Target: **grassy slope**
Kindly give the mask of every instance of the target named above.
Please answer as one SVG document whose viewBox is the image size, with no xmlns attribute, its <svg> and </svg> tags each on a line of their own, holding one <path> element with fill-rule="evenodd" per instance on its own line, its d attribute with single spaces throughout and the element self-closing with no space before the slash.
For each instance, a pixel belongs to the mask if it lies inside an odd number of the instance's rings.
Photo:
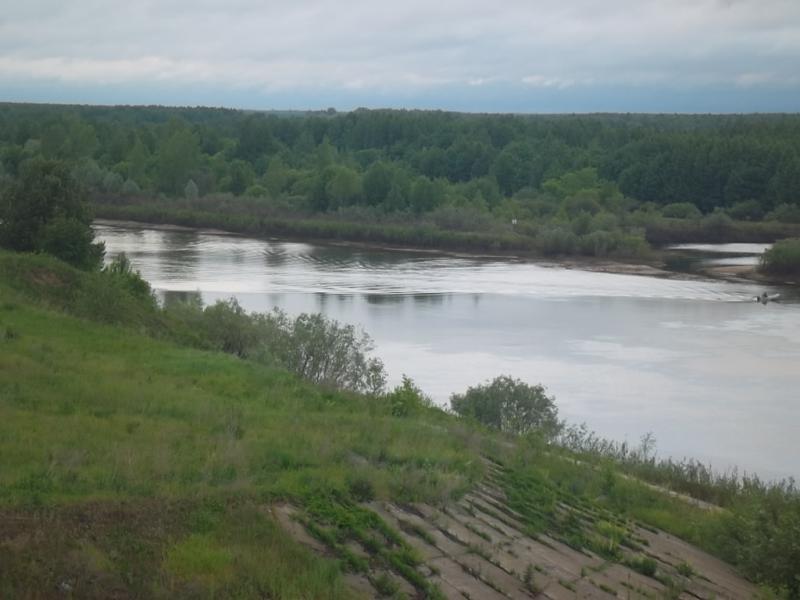
<svg viewBox="0 0 800 600">
<path fill-rule="evenodd" d="M 508 491 L 513 499 L 540 495 L 546 500 L 531 517 L 530 526 L 570 537 L 572 526 L 557 519 L 552 499 L 566 495 L 663 527 L 707 548 L 720 516 L 688 506 L 607 470 L 579 466 L 535 445 L 517 447 L 436 410 L 405 418 L 394 418 L 380 401 L 326 390 L 306 384 L 287 373 L 216 353 L 198 351 L 151 337 L 161 326 L 158 312 L 132 304 L 129 312 L 116 308 L 131 300 L 95 275 L 79 274 L 51 259 L 0 253 L 0 596 L 30 589 L 46 595 L 63 588 L 82 596 L 107 596 L 110 590 L 125 590 L 123 595 L 158 596 L 205 594 L 289 597 L 341 597 L 348 593 L 341 580 L 341 569 L 364 570 L 363 560 L 348 553 L 348 538 L 377 549 L 374 559 L 391 566 L 427 595 L 435 595 L 415 573 L 420 560 L 386 526 L 357 504 L 362 499 L 443 503 L 458 497 L 483 476 L 482 454 L 509 465 Z M 303 508 L 309 523 L 338 560 L 308 553 L 276 526 L 269 508 L 282 500 Z M 53 306 L 113 323 L 105 324 L 68 315 Z"/>
<path fill-rule="evenodd" d="M 72 304 L 61 288 L 70 272 L 53 263 L 51 275 L 42 278 L 46 259 L 2 255 L 4 284 L 0 284 L 0 507 L 0 537 L 6 541 L 22 535 L 28 542 L 0 547 L 0 592 L 79 584 L 84 593 L 100 580 L 103 588 L 132 585 L 145 595 L 168 595 L 182 586 L 262 592 L 289 597 L 338 597 L 337 567 L 294 546 L 275 526 L 263 509 L 279 498 L 325 510 L 348 503 L 349 490 L 361 485 L 379 498 L 442 500 L 463 489 L 480 474 L 476 437 L 453 422 L 444 429 L 433 414 L 422 420 L 390 418 L 363 399 L 313 387 L 280 370 L 272 370 L 224 355 L 183 348 L 116 326 L 99 324 L 34 305 L 17 290 L 55 285 L 50 302 Z M 29 538 L 31 529 L 48 533 L 38 543 Z M 286 547 L 278 564 L 287 563 L 285 570 L 275 568 L 277 549 Z M 342 496 L 342 502 L 319 501 Z M 14 530 L 30 520 L 28 529 Z"/>
</svg>

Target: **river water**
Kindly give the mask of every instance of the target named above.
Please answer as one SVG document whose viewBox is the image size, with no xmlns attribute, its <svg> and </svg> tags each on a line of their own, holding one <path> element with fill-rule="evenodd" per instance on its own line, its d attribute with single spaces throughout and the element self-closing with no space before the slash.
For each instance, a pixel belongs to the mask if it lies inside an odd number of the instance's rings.
<svg viewBox="0 0 800 600">
<path fill-rule="evenodd" d="M 603 436 L 636 443 L 644 433 L 653 432 L 660 455 L 698 458 L 722 470 L 732 466 L 767 477 L 800 476 L 800 305 L 795 291 L 752 284 L 600 273 L 505 259 L 488 259 L 254 239 L 220 233 L 151 228 L 127 223 L 97 222 L 96 233 L 106 244 L 108 259 L 123 251 L 162 297 L 200 293 L 205 303 L 233 296 L 248 310 L 267 311 L 276 306 L 292 314 L 318 311 L 336 319 L 363 327 L 372 337 L 394 384 L 406 373 L 439 403 L 446 404 L 450 394 L 505 373 L 532 383 L 543 383 L 557 400 L 561 416 L 572 422 L 583 422 Z M 752 299 L 764 291 L 782 294 L 782 302 L 760 305 Z M 739 248 L 733 253 L 752 260 Z"/>
</svg>

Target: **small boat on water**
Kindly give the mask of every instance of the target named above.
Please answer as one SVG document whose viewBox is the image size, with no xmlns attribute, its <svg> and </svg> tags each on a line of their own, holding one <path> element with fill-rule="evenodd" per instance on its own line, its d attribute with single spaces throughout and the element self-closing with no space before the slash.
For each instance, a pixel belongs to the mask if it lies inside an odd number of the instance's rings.
<svg viewBox="0 0 800 600">
<path fill-rule="evenodd" d="M 754 300 L 763 304 L 767 304 L 768 302 L 777 301 L 780 299 L 780 294 L 768 294 L 765 292 L 760 296 L 755 296 Z"/>
</svg>

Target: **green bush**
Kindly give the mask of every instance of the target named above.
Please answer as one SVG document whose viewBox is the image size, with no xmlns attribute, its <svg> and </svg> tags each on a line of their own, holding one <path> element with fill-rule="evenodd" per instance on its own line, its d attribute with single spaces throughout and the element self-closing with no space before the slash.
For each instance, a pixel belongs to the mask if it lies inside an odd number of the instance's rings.
<svg viewBox="0 0 800 600">
<path fill-rule="evenodd" d="M 705 216 L 702 222 L 703 228 L 709 235 L 716 236 L 724 236 L 730 229 L 733 224 L 732 220 L 725 212 L 720 209 L 716 209 L 714 212 Z"/>
<path fill-rule="evenodd" d="M 206 307 L 203 311 L 202 325 L 207 336 L 216 349 L 241 357 L 248 357 L 262 341 L 259 329 L 253 319 L 244 310 L 233 297 L 232 298 L 226 301 L 218 301 L 213 305 Z"/>
<path fill-rule="evenodd" d="M 76 267 L 87 270 L 96 269 L 101 265 L 105 247 L 100 243 L 93 243 L 94 236 L 92 230 L 85 223 L 73 218 L 56 217 L 41 228 L 38 245 L 40 249 Z"/>
<path fill-rule="evenodd" d="M 136 297 L 144 299 L 151 299 L 152 291 L 148 282 L 142 278 L 140 273 L 134 269 L 131 262 L 124 253 L 120 253 L 113 261 L 103 268 L 102 272 L 106 276 L 116 285 L 124 289 Z"/>
<path fill-rule="evenodd" d="M 378 394 L 385 388 L 386 376 L 382 360 L 368 355 L 373 349 L 372 339 L 365 332 L 357 330 L 354 326 L 339 323 L 320 314 L 302 314 L 292 320 L 279 310 L 267 315 L 256 315 L 254 319 L 258 327 L 267 337 L 263 346 L 264 354 L 307 380 L 325 386 L 370 394 Z"/>
<path fill-rule="evenodd" d="M 596 231 L 584 236 L 580 240 L 580 245 L 582 254 L 598 257 L 604 257 L 609 255 L 616 247 L 616 235 L 606 231 Z"/>
<path fill-rule="evenodd" d="M 432 406 L 432 402 L 410 378 L 404 375 L 402 379 L 402 384 L 396 387 L 386 395 L 386 400 L 389 405 L 392 416 L 405 417 L 418 413 L 422 409 Z"/>
<path fill-rule="evenodd" d="M 665 217 L 669 218 L 690 219 L 700 219 L 702 215 L 701 211 L 693 204 L 686 202 L 666 204 L 661 209 L 661 214 Z"/>
<path fill-rule="evenodd" d="M 800 206 L 793 204 L 784 204 L 779 205 L 773 210 L 766 215 L 765 220 L 776 221 L 783 223 L 790 223 L 795 224 L 800 223 Z"/>
<path fill-rule="evenodd" d="M 574 254 L 579 246 L 579 239 L 577 235 L 570 230 L 560 227 L 549 227 L 541 230 L 536 240 L 537 246 L 540 252 L 547 256 L 569 255 Z"/>
<path fill-rule="evenodd" d="M 793 481 L 768 484 L 753 480 L 733 502 L 731 511 L 725 520 L 719 543 L 722 557 L 738 566 L 745 575 L 756 581 L 785 588 L 789 598 L 800 598 L 800 544 L 800 495 Z"/>
<path fill-rule="evenodd" d="M 349 478 L 347 482 L 348 491 L 355 500 L 359 502 L 368 502 L 374 500 L 375 496 L 375 490 L 371 480 L 364 476 L 354 475 Z"/>
<path fill-rule="evenodd" d="M 800 274 L 800 238 L 789 239 L 781 240 L 777 242 L 761 256 L 760 263 L 760 270 L 765 273 L 785 275 L 796 275 Z"/>
<path fill-rule="evenodd" d="M 518 435 L 534 432 L 539 432 L 548 437 L 556 436 L 563 426 L 558 419 L 558 412 L 552 397 L 547 396 L 545 388 L 540 385 L 530 385 L 508 376 L 500 376 L 490 382 L 470 388 L 463 394 L 453 394 L 450 400 L 453 411 L 460 416 L 474 419 L 491 428 Z"/>
<path fill-rule="evenodd" d="M 104 249 L 102 245 L 93 243 L 93 233 L 90 226 L 91 218 L 86 201 L 86 193 L 73 177 L 65 162 L 35 159 L 24 162 L 20 167 L 18 177 L 9 184 L 0 197 L 0 246 L 19 251 L 47 252 L 79 268 L 95 269 L 100 266 Z"/>
<path fill-rule="evenodd" d="M 752 199 L 738 202 L 732 205 L 726 212 L 732 218 L 738 220 L 752 220 L 750 221 L 760 220 L 764 215 L 764 209 L 761 203 Z"/>
<path fill-rule="evenodd" d="M 657 562 L 652 557 L 640 556 L 628 560 L 626 564 L 631 568 L 641 574 L 650 577 L 654 577 L 657 571 L 658 566 Z"/>
</svg>

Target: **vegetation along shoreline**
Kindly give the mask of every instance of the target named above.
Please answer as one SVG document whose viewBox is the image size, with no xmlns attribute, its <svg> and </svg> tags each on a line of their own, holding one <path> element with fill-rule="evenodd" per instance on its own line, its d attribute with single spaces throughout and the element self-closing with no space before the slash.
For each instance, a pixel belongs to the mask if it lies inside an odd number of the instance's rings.
<svg viewBox="0 0 800 600">
<path fill-rule="evenodd" d="M 177 229 L 205 233 L 247 236 L 255 239 L 274 240 L 422 254 L 437 254 L 446 256 L 493 260 L 498 259 L 531 262 L 541 266 L 567 268 L 615 274 L 635 275 L 675 279 L 687 279 L 744 280 L 771 285 L 797 285 L 800 280 L 785 273 L 771 273 L 760 270 L 758 264 L 742 266 L 707 266 L 688 271 L 684 268 L 671 268 L 673 252 L 667 249 L 652 249 L 647 255 L 636 258 L 599 258 L 583 256 L 545 256 L 535 252 L 510 251 L 499 252 L 424 246 L 324 237 L 311 237 L 299 235 L 276 235 L 249 230 L 226 229 L 214 226 L 197 225 L 196 216 L 167 215 L 161 212 L 155 220 L 138 220 L 134 218 L 126 218 L 128 212 L 111 210 L 95 205 L 96 223 L 111 225 L 118 224 L 160 229 Z"/>
</svg>

